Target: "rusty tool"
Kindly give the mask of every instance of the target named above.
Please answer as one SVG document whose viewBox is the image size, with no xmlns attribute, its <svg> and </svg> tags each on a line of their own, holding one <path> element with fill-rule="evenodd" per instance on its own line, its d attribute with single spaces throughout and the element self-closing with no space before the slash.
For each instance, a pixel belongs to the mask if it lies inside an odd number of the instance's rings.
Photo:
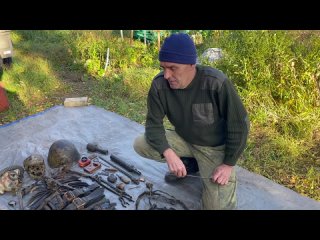
<svg viewBox="0 0 320 240">
<path fill-rule="evenodd" d="M 107 155 L 108 154 L 108 150 L 99 148 L 98 145 L 90 143 L 88 143 L 87 146 L 87 150 L 91 152 L 99 152 L 99 153 Z"/>
<path fill-rule="evenodd" d="M 120 157 L 113 154 L 111 154 L 110 158 L 111 160 L 119 165 L 125 169 L 130 172 L 133 172 L 139 175 L 141 175 L 141 172 L 132 165 L 128 164 L 124 159 L 120 158 Z"/>
</svg>

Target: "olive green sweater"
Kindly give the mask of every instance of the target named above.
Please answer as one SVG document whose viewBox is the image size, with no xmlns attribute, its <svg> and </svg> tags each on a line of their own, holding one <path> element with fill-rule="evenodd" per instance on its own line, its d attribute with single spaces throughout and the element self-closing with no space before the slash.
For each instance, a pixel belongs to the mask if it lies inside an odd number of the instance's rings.
<svg viewBox="0 0 320 240">
<path fill-rule="evenodd" d="M 189 143 L 204 146 L 217 146 L 226 144 L 224 164 L 234 166 L 245 147 L 249 129 L 249 121 L 247 113 L 241 100 L 235 89 L 229 79 L 219 70 L 209 67 L 197 65 L 197 72 L 195 77 L 189 85 L 184 89 L 171 89 L 162 72 L 155 77 L 150 88 L 147 101 L 148 109 L 145 134 L 147 142 L 161 154 L 170 147 L 165 136 L 165 130 L 163 124 L 163 119 L 166 115 L 169 120 L 175 128 L 176 133 Z"/>
</svg>

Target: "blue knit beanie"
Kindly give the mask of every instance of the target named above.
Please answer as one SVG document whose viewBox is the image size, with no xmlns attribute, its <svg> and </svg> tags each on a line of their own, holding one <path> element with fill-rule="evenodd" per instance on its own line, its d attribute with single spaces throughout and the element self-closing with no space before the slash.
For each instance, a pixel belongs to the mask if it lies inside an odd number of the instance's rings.
<svg viewBox="0 0 320 240">
<path fill-rule="evenodd" d="M 159 53 L 159 61 L 166 62 L 170 62 L 184 64 L 194 64 L 196 63 L 197 55 L 196 49 L 194 44 L 192 40 L 189 36 L 188 34 L 182 33 L 175 33 L 166 38 L 163 44 Z"/>
</svg>

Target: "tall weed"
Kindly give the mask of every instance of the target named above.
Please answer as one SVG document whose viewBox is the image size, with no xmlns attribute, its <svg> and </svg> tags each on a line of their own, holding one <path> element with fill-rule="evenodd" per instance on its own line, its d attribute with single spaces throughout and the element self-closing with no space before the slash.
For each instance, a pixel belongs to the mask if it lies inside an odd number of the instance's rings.
<svg viewBox="0 0 320 240">
<path fill-rule="evenodd" d="M 127 38 L 123 40 L 119 37 L 115 37 L 110 33 L 113 31 L 80 31 L 74 33 L 74 38 L 70 41 L 72 53 L 76 61 L 80 61 L 91 75 L 100 76 L 105 75 L 105 70 L 107 58 L 107 52 L 109 47 L 109 63 L 107 67 L 107 72 L 117 72 L 125 70 L 129 68 L 138 67 L 151 67 L 155 65 L 156 59 L 155 53 L 157 50 L 155 46 L 147 46 L 139 41 L 132 41 Z"/>
</svg>

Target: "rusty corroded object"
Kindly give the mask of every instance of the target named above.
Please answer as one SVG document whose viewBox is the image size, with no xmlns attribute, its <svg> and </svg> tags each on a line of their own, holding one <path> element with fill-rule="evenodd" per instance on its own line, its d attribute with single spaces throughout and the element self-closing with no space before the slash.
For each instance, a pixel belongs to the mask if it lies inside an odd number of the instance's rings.
<svg viewBox="0 0 320 240">
<path fill-rule="evenodd" d="M 10 166 L 0 171 L 0 194 L 4 194 L 4 192 L 15 192 L 21 187 L 23 178 L 24 171 L 23 167 L 15 165 L 11 166 Z"/>
<path fill-rule="evenodd" d="M 32 154 L 24 160 L 23 165 L 25 170 L 29 175 L 32 179 L 38 180 L 43 178 L 45 175 L 45 164 L 44 159 L 41 155 L 37 154 Z"/>
<path fill-rule="evenodd" d="M 48 157 L 48 164 L 50 168 L 62 168 L 65 170 L 69 170 L 74 162 L 78 162 L 80 159 L 80 154 L 77 149 L 73 143 L 67 140 L 61 139 L 62 140 L 55 141 L 51 146 L 49 150 Z"/>
</svg>

